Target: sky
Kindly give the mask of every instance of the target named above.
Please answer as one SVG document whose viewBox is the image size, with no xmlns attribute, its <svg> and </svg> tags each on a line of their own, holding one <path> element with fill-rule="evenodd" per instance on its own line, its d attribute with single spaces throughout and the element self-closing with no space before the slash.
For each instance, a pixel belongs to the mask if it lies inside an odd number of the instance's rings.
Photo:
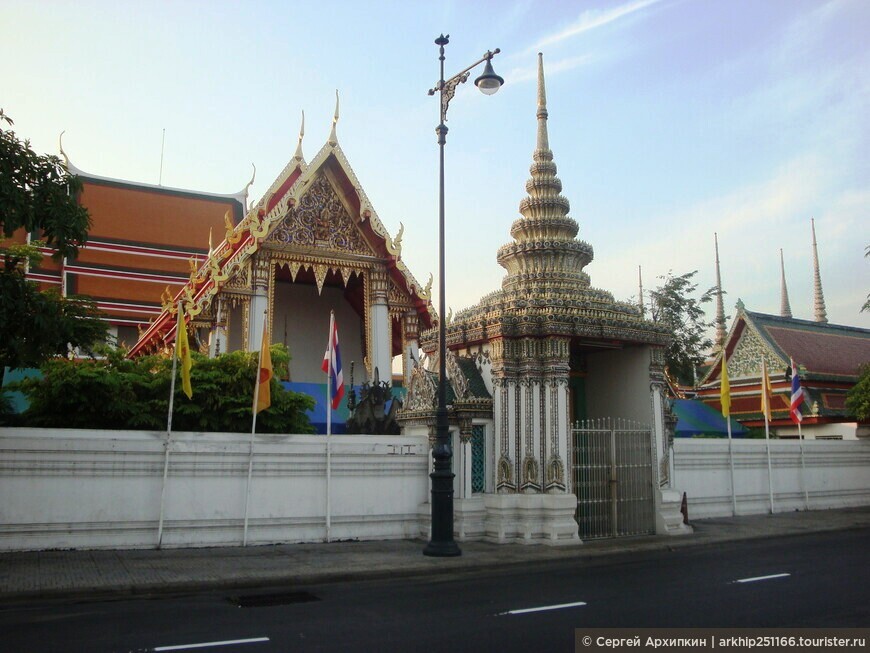
<svg viewBox="0 0 870 653">
<path fill-rule="evenodd" d="M 509 242 L 535 146 L 537 51 L 544 54 L 551 149 L 581 238 L 594 246 L 595 258 L 586 269 L 595 287 L 610 291 L 617 300 L 637 301 L 639 265 L 645 290 L 661 285 L 661 276 L 696 271 L 699 291 L 715 285 L 714 232 L 718 235 L 726 315 L 733 316 L 738 297 L 752 311 L 779 314 L 781 247 L 793 316 L 813 320 L 812 217 L 815 221 L 822 280 L 829 322 L 870 328 L 870 312 L 859 312 L 870 286 L 870 142 L 870 3 L 865 0 L 781 0 L 395 1 L 95 1 L 0 0 L 0 105 L 37 151 L 58 153 L 58 134 L 73 165 L 91 174 L 219 194 L 240 191 L 258 169 L 249 199 L 258 200 L 293 155 L 304 109 L 306 159 L 311 160 L 328 139 L 338 89 L 340 96 L 339 142 L 383 224 L 394 235 L 404 223 L 403 259 L 422 284 L 437 270 L 438 194 L 437 99 L 426 94 L 440 76 L 436 36 L 450 34 L 445 63 L 448 77 L 498 47 L 493 64 L 506 83 L 496 95 L 484 96 L 468 81 L 449 105 L 446 156 L 447 303 L 456 313 L 499 287 L 505 272 L 496 262 L 496 249 Z"/>
</svg>

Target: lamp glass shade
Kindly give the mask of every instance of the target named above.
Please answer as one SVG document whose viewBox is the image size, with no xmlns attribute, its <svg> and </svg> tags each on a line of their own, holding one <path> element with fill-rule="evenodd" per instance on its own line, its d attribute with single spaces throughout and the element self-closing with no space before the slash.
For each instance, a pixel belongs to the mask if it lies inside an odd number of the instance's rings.
<svg viewBox="0 0 870 653">
<path fill-rule="evenodd" d="M 475 79 L 475 84 L 481 92 L 487 95 L 491 95 L 497 92 L 504 83 L 504 79 L 496 74 L 491 64 L 491 60 L 487 60 L 485 68 L 482 74 Z"/>
</svg>

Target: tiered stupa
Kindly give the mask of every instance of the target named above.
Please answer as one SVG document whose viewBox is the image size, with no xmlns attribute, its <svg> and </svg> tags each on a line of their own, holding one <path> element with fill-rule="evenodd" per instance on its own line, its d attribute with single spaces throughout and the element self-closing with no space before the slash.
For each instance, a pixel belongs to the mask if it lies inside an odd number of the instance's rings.
<svg viewBox="0 0 870 653">
<path fill-rule="evenodd" d="M 501 496 L 537 494 L 540 510 L 559 512 L 563 498 L 571 503 L 572 421 L 588 417 L 621 417 L 652 424 L 660 422 L 661 400 L 650 401 L 650 383 L 663 384 L 663 348 L 670 338 L 665 326 L 645 320 L 637 304 L 615 301 L 611 293 L 592 287 L 584 269 L 593 259 L 593 246 L 577 238 L 579 224 L 568 215 L 570 206 L 562 191 L 548 137 L 548 117 L 542 56 L 538 54 L 537 139 L 525 197 L 518 208 L 522 216 L 511 225 L 512 241 L 497 251 L 497 262 L 508 271 L 500 289 L 482 298 L 479 303 L 458 313 L 446 326 L 448 357 L 473 362 L 492 397 L 492 417 L 479 427 L 487 429 L 486 443 L 467 453 L 479 455 L 466 467 L 478 471 L 483 468 L 487 478 L 484 493 Z M 416 396 L 413 377 L 405 415 L 420 422 L 435 409 Z M 544 525 L 544 535 L 524 532 L 517 536 L 527 540 L 539 536 L 555 542 L 567 536 L 561 525 L 546 526 L 547 518 L 538 515 Z M 490 524 L 507 524 L 506 507 L 487 495 L 487 519 Z M 457 382 L 449 370 L 465 371 L 468 365 L 447 365 L 458 408 L 464 399 L 456 389 L 475 386 L 474 379 Z M 458 425 L 462 444 L 472 439 L 472 420 L 464 420 L 455 408 L 451 417 Z M 437 346 L 437 329 L 423 332 L 420 344 L 434 362 Z M 432 385 L 432 372 L 418 373 L 418 388 Z M 502 541 L 511 537 L 500 531 L 486 536 Z M 461 523 L 462 503 L 456 512 Z"/>
</svg>

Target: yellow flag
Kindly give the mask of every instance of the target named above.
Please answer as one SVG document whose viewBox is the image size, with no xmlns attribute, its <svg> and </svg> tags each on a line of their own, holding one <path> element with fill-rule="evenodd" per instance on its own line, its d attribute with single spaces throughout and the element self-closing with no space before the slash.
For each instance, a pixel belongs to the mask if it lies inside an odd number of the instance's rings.
<svg viewBox="0 0 870 653">
<path fill-rule="evenodd" d="M 256 405 L 253 412 L 258 413 L 263 410 L 269 408 L 271 404 L 270 387 L 270 382 L 273 376 L 273 370 L 270 352 L 270 344 L 267 319 L 265 319 L 258 369 L 258 385 Z"/>
<path fill-rule="evenodd" d="M 763 359 L 762 363 L 761 398 L 761 409 L 764 416 L 769 423 L 771 420 L 771 397 L 772 393 L 770 381 L 766 364 L 766 359 Z"/>
<path fill-rule="evenodd" d="M 192 397 L 192 390 L 190 374 L 192 363 L 182 305 L 179 302 L 177 318 L 176 345 L 176 356 L 181 362 L 181 371 L 182 387 L 184 392 L 190 400 Z"/>
<path fill-rule="evenodd" d="M 731 400 L 730 393 L 730 384 L 727 370 L 726 357 L 723 351 L 721 375 L 721 384 L 720 399 L 722 415 L 727 419 L 730 415 Z"/>
</svg>

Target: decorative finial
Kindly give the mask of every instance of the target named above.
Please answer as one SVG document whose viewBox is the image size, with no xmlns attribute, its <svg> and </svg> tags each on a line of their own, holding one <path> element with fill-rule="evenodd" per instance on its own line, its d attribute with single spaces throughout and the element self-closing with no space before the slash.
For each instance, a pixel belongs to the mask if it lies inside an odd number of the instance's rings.
<svg viewBox="0 0 870 653">
<path fill-rule="evenodd" d="M 780 317 L 792 318 L 792 314 L 789 300 L 784 267 L 784 262 L 783 251 L 781 247 L 780 251 L 781 265 L 781 296 Z"/>
<path fill-rule="evenodd" d="M 247 200 L 248 196 L 248 192 L 250 188 L 253 184 L 255 180 L 256 174 L 256 166 L 252 161 L 252 166 L 253 170 L 251 179 L 245 186 L 241 194 L 244 196 L 244 209 L 247 210 L 249 209 Z"/>
<path fill-rule="evenodd" d="M 208 253 L 209 257 L 210 257 L 213 251 L 212 226 L 209 230 L 208 245 Z"/>
<path fill-rule="evenodd" d="M 537 136 L 537 150 L 549 150 L 547 124 L 548 114 L 546 104 L 546 95 L 542 52 L 538 54 L 538 79 L 537 112 L 538 125 Z"/>
<path fill-rule="evenodd" d="M 742 300 L 739 297 L 735 306 L 739 313 L 745 311 L 745 305 Z"/>
<path fill-rule="evenodd" d="M 338 143 L 336 131 L 336 126 L 339 119 L 339 93 L 336 89 L 336 104 L 332 127 L 328 142 L 328 144 L 334 146 Z"/>
<path fill-rule="evenodd" d="M 720 265 L 718 247 L 718 235 L 714 231 L 715 255 L 716 291 L 716 315 L 714 321 L 716 332 L 714 347 L 716 351 L 720 351 L 724 345 L 726 337 L 725 321 L 722 286 L 721 282 Z"/>
<path fill-rule="evenodd" d="M 813 255 L 814 281 L 814 318 L 816 322 L 827 323 L 826 310 L 821 281 L 816 238 L 814 223 L 814 219 L 811 219 Z"/>
<path fill-rule="evenodd" d="M 69 159 L 63 148 L 62 140 L 65 130 L 63 130 L 59 136 L 59 151 L 65 162 L 66 168 L 69 169 L 70 165 Z"/>
<path fill-rule="evenodd" d="M 301 162 L 304 158 L 302 149 L 302 145 L 304 134 L 305 118 L 303 109 L 301 124 L 298 138 L 298 142 L 296 151 L 293 158 Z"/>
</svg>

